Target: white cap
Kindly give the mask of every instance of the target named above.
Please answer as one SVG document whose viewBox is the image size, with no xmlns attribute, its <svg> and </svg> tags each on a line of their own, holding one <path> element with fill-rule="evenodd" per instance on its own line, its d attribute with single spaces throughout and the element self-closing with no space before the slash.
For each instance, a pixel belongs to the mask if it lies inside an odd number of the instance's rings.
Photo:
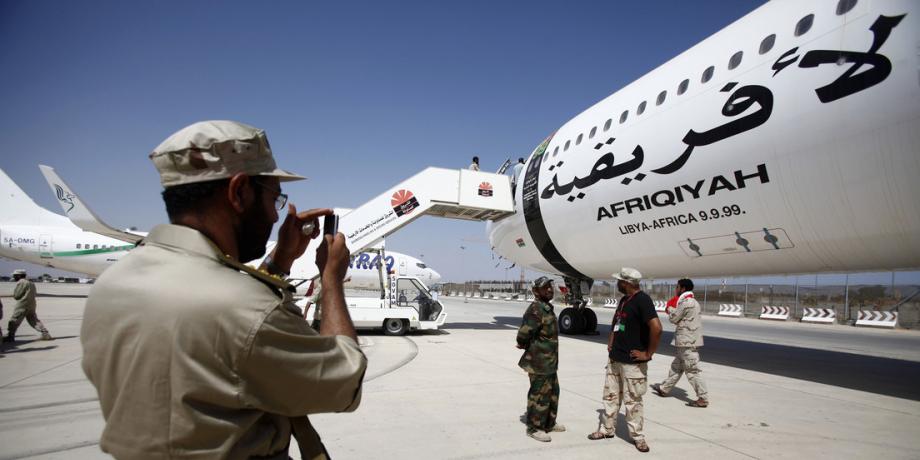
<svg viewBox="0 0 920 460">
<path fill-rule="evenodd" d="M 627 267 L 623 267 L 619 273 L 612 274 L 613 278 L 624 281 L 636 283 L 640 281 L 642 277 L 641 273 L 637 270 L 633 268 Z"/>
</svg>

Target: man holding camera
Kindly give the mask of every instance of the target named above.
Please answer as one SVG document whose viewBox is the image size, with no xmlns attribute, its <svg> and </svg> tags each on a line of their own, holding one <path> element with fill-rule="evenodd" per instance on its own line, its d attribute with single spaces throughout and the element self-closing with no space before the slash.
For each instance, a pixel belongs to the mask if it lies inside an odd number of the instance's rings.
<svg viewBox="0 0 920 460">
<path fill-rule="evenodd" d="M 324 284 L 322 325 L 318 333 L 306 324 L 292 300 L 293 288 L 282 279 L 318 233 L 317 218 L 333 213 L 328 208 L 297 212 L 281 191 L 280 183 L 304 178 L 277 168 L 264 131 L 233 121 L 209 121 L 192 124 L 167 138 L 149 155 L 160 175 L 170 225 L 157 225 L 138 246 L 99 277 L 88 298 L 81 332 L 84 371 L 97 390 L 106 425 L 99 446 L 117 458 L 211 457 L 216 458 L 287 458 L 291 435 L 296 438 L 303 458 L 326 458 L 327 453 L 306 415 L 325 412 L 352 411 L 358 407 L 367 359 L 358 346 L 355 331 L 345 305 L 342 283 L 350 257 L 342 234 L 325 235 L 315 258 Z M 261 257 L 279 212 L 286 211 L 275 248 L 258 271 L 243 264 Z"/>
</svg>

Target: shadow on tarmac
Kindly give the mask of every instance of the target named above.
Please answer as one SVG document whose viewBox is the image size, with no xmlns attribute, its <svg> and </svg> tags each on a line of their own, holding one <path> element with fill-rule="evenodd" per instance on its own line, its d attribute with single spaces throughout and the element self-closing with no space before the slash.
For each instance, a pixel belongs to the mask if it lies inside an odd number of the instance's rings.
<svg viewBox="0 0 920 460">
<path fill-rule="evenodd" d="M 704 372 L 706 363 L 710 363 L 759 372 L 877 394 L 920 401 L 920 385 L 915 384 L 920 380 L 920 363 L 910 361 L 832 351 L 716 337 L 708 337 L 704 335 L 705 345 L 700 351 Z M 521 317 L 496 316 L 493 324 L 471 323 L 460 323 L 460 328 L 492 330 L 518 328 L 521 321 Z M 575 335 L 566 337 L 605 345 L 610 329 L 610 325 L 598 325 L 599 336 Z M 662 336 L 659 352 L 673 356 L 675 349 L 669 345 L 674 333 L 665 331 Z M 454 328 L 456 324 L 448 324 L 447 328 Z"/>
<path fill-rule="evenodd" d="M 54 345 L 50 346 L 30 348 L 24 348 L 20 349 L 15 347 L 5 348 L 2 351 L 3 354 L 24 353 L 30 352 L 51 350 L 57 348 L 57 346 Z"/>
</svg>

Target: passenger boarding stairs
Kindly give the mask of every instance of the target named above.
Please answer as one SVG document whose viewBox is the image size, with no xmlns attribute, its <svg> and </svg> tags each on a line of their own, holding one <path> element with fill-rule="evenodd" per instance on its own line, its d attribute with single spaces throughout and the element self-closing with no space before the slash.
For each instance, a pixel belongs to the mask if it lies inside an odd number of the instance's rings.
<svg viewBox="0 0 920 460">
<path fill-rule="evenodd" d="M 481 221 L 501 219 L 514 213 L 514 205 L 509 177 L 505 175 L 471 170 L 457 170 L 429 167 L 394 186 L 339 219 L 339 231 L 345 235 L 347 247 L 354 254 L 378 243 L 391 234 L 420 217 L 426 215 L 455 219 Z"/>
</svg>

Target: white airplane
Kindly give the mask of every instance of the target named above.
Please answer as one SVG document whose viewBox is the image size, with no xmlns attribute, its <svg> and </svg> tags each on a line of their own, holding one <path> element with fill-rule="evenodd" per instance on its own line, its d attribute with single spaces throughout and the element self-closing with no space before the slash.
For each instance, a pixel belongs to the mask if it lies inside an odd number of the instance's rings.
<svg viewBox="0 0 920 460">
<path fill-rule="evenodd" d="M 920 267 L 920 87 L 919 82 L 920 4 L 914 0 L 841 0 L 837 1 L 771 1 L 574 117 L 545 139 L 529 157 L 516 191 L 516 214 L 489 224 L 489 238 L 497 253 L 521 266 L 562 275 L 577 299 L 586 294 L 594 279 L 609 279 L 622 266 L 636 267 L 647 277 L 746 275 L 910 269 Z"/>
<path fill-rule="evenodd" d="M 381 260 L 381 254 L 374 252 L 361 252 L 352 256 L 352 260 L 346 273 L 345 288 L 372 289 L 379 289 L 380 283 L 380 275 L 378 271 L 378 264 Z M 407 255 L 391 251 L 385 251 L 383 257 L 386 273 L 415 277 L 422 281 L 429 286 L 440 281 L 441 275 L 420 260 Z M 315 251 L 310 251 L 308 247 L 308 253 L 295 261 L 291 269 L 290 279 L 295 280 L 310 280 L 319 275 L 315 263 Z M 308 282 L 298 286 L 298 293 L 302 295 L 309 285 Z"/>
<path fill-rule="evenodd" d="M 89 275 L 96 276 L 139 242 L 147 233 L 118 230 L 104 223 L 59 176 L 51 167 L 40 165 L 41 170 L 67 217 L 51 213 L 35 203 L 0 169 L 0 195 L 3 199 L 0 215 L 0 237 L 3 243 L 0 256 Z M 441 278 L 439 274 L 419 260 L 404 254 L 388 251 L 385 258 L 388 269 L 401 275 L 414 276 L 429 284 L 438 282 Z M 375 256 L 367 252 L 356 255 L 346 276 L 352 280 L 345 285 L 350 288 L 375 287 L 379 285 Z M 308 280 L 317 275 L 314 251 L 297 260 L 292 268 L 292 278 Z"/>
<path fill-rule="evenodd" d="M 96 276 L 130 250 L 135 244 L 80 229 L 66 217 L 53 213 L 39 206 L 15 184 L 5 172 L 0 169 L 0 253 L 1 257 L 64 270 Z M 57 198 L 70 207 L 75 197 L 61 190 Z"/>
</svg>

